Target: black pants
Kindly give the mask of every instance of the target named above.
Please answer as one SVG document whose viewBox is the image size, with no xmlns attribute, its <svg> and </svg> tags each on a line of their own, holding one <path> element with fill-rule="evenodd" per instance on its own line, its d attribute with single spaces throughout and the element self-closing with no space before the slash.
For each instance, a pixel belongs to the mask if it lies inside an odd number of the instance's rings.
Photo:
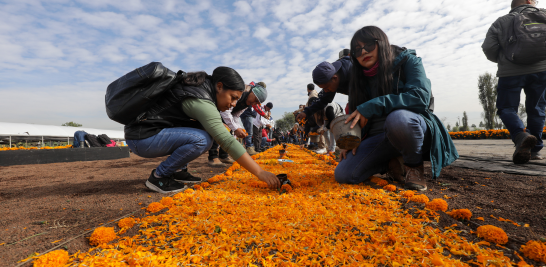
<svg viewBox="0 0 546 267">
<path fill-rule="evenodd" d="M 261 148 L 262 133 L 261 128 L 261 127 L 259 128 L 254 125 L 253 126 L 253 142 L 255 149 L 257 149 Z"/>
<path fill-rule="evenodd" d="M 216 141 L 214 141 L 210 150 L 209 149 L 209 153 L 208 160 L 212 160 L 216 158 L 224 159 L 228 158 L 229 154 L 222 149 L 220 146 L 220 149 Z M 218 151 L 218 147 L 219 149 L 219 153 Z"/>
</svg>

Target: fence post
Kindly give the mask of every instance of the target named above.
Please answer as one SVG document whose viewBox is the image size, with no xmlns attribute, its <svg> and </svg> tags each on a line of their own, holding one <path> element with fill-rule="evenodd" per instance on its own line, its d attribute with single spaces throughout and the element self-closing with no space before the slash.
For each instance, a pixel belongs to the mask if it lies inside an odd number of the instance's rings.
<svg viewBox="0 0 546 267">
<path fill-rule="evenodd" d="M 12 145 L 12 140 L 10 135 L 9 137 L 9 145 L 10 149 Z"/>
</svg>

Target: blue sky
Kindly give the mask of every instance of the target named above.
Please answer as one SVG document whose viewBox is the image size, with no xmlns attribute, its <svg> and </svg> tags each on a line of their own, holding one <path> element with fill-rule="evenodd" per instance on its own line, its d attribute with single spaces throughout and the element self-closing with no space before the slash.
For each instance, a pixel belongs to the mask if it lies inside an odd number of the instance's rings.
<svg viewBox="0 0 546 267">
<path fill-rule="evenodd" d="M 204 70 L 210 73 L 217 66 L 229 66 L 239 71 L 245 81 L 265 81 L 269 94 L 268 100 L 274 103 L 273 116 L 279 118 L 284 112 L 296 110 L 297 105 L 306 101 L 306 85 L 312 81 L 311 72 L 319 62 L 336 60 L 339 51 L 347 47 L 354 32 L 363 26 L 374 25 L 381 27 L 387 34 L 392 44 L 416 49 L 432 82 L 437 115 L 452 125 L 464 111 L 468 111 L 471 123 L 479 124 L 482 109 L 477 99 L 477 77 L 487 71 L 496 73 L 496 65 L 486 60 L 481 50 L 481 44 L 489 27 L 496 19 L 510 11 L 510 0 L 439 0 L 433 1 L 411 0 L 372 1 L 358 0 L 335 1 L 329 0 L 178 1 L 174 0 L 151 1 L 65 0 L 16 0 L 0 2 L 0 92 L 3 100 L 0 106 L 0 121 L 58 125 L 68 121 L 76 121 L 87 127 L 110 129 L 122 129 L 121 125 L 109 120 L 104 110 L 104 94 L 108 84 L 129 71 L 153 61 L 158 61 L 175 71 L 179 69 L 190 71 Z M 338 96 L 335 101 L 345 106 L 348 97 Z"/>
</svg>

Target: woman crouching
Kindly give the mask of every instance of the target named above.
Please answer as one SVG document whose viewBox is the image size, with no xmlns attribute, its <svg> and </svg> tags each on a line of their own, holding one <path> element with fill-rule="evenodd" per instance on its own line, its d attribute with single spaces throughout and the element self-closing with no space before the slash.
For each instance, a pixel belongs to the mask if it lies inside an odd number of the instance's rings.
<svg viewBox="0 0 546 267">
<path fill-rule="evenodd" d="M 427 190 L 423 162 L 431 161 L 433 178 L 440 176 L 441 168 L 449 165 L 458 158 L 458 154 L 448 132 L 432 111 L 431 101 L 432 97 L 430 81 L 427 77 L 421 59 L 417 57 L 415 51 L 390 45 L 388 38 L 382 30 L 374 26 L 366 26 L 355 33 L 351 41 L 351 58 L 353 65 L 349 93 L 349 108 L 352 115 L 345 121 L 354 127 L 358 122 L 362 128 L 363 139 L 359 146 L 350 153 L 342 151 L 342 160 L 335 170 L 335 177 L 338 182 L 356 184 L 365 181 L 372 175 L 389 171 L 391 177 L 399 182 L 404 183 L 406 188 L 412 190 Z M 404 166 L 395 158 L 403 156 Z"/>
<path fill-rule="evenodd" d="M 156 115 L 147 117 L 139 122 L 125 126 L 125 134 L 128 146 L 137 155 L 147 158 L 152 158 L 171 155 L 153 170 L 145 184 L 151 190 L 162 193 L 169 193 L 182 191 L 185 183 L 193 183 L 202 181 L 187 172 L 187 164 L 209 150 L 213 143 L 213 139 L 234 159 L 243 167 L 273 188 L 280 187 L 279 181 L 274 174 L 263 170 L 250 156 L 243 147 L 226 129 L 222 121 L 219 111 L 225 111 L 235 106 L 237 101 L 241 96 L 245 88 L 244 81 L 236 71 L 228 67 L 218 67 L 213 72 L 212 77 L 203 72 L 188 73 L 181 83 L 176 84 L 172 89 L 175 99 L 181 99 L 179 102 Z"/>
</svg>

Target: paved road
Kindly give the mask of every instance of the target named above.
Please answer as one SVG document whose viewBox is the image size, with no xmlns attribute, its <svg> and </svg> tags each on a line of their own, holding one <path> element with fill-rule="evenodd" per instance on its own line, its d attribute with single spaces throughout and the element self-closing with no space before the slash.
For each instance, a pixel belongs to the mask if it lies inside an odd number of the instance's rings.
<svg viewBox="0 0 546 267">
<path fill-rule="evenodd" d="M 531 161 L 527 164 L 521 165 L 516 165 L 512 163 L 512 155 L 514 151 L 514 145 L 511 140 L 489 139 L 483 139 L 479 140 L 453 140 L 460 156 L 460 159 L 453 163 L 453 166 L 489 171 L 510 173 L 528 175 L 546 176 L 546 160 L 535 161 Z M 546 154 L 544 151 L 542 155 Z"/>
</svg>

